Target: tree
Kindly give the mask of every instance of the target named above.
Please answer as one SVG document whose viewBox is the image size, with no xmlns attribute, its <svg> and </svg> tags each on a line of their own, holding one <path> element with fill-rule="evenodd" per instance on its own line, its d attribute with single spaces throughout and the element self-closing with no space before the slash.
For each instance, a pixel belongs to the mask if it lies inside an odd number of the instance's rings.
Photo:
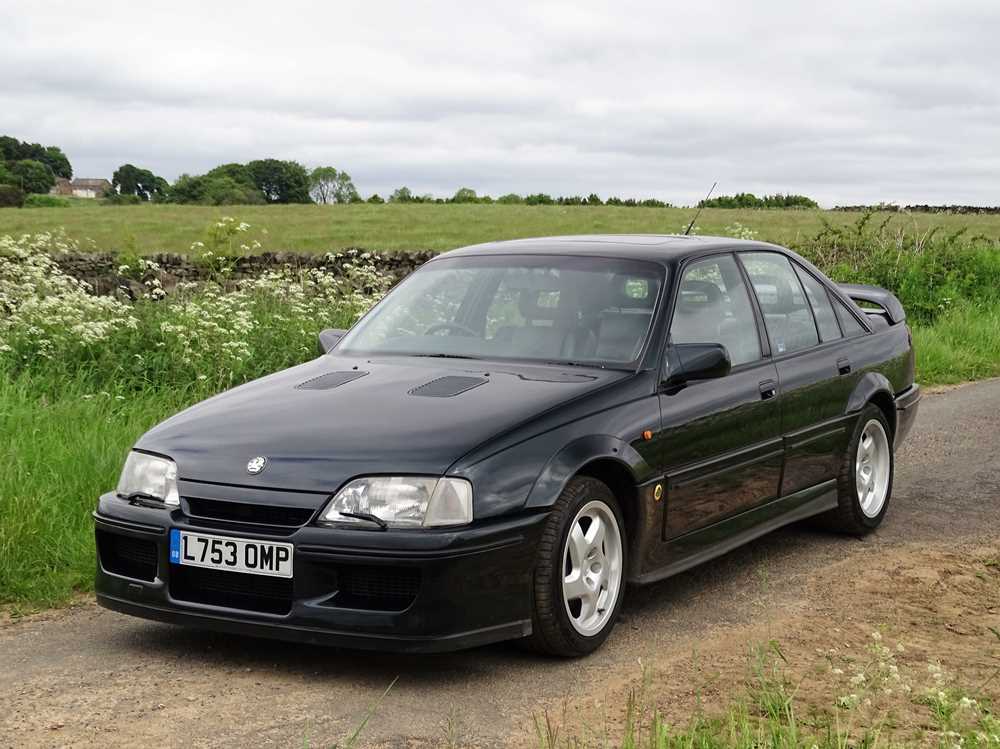
<svg viewBox="0 0 1000 749">
<path fill-rule="evenodd" d="M 410 203 L 415 201 L 414 197 L 411 191 L 408 187 L 404 186 L 396 189 L 391 195 L 388 202 L 395 203 Z"/>
<path fill-rule="evenodd" d="M 0 137 L 0 160 L 5 161 L 15 161 L 21 159 L 21 142 L 15 138 L 6 135 Z"/>
<path fill-rule="evenodd" d="M 38 160 L 47 165 L 56 177 L 71 179 L 73 175 L 73 171 L 70 163 L 68 159 L 61 149 L 57 147 L 51 146 L 45 148 L 43 153 Z"/>
<path fill-rule="evenodd" d="M 537 194 L 530 194 L 525 197 L 524 202 L 528 205 L 550 205 L 554 203 L 552 197 L 547 194 L 539 193 Z"/>
<path fill-rule="evenodd" d="M 137 167 L 131 164 L 124 164 L 115 171 L 112 178 L 112 184 L 116 192 L 121 195 L 133 195 L 144 201 L 161 200 L 166 196 L 169 190 L 169 184 L 162 178 L 155 175 L 149 170 Z"/>
<path fill-rule="evenodd" d="M 497 202 L 501 204 L 521 204 L 525 201 L 520 195 L 513 193 L 508 193 L 498 198 Z"/>
<path fill-rule="evenodd" d="M 25 159 L 9 164 L 9 170 L 14 177 L 14 183 L 27 193 L 48 193 L 55 184 L 55 177 L 50 169 L 42 162 L 31 159 Z"/>
<path fill-rule="evenodd" d="M 262 195 L 256 187 L 226 176 L 218 176 L 211 178 L 204 178 L 204 186 L 202 198 L 199 202 L 214 205 L 241 205 L 258 204 L 264 202 Z"/>
<path fill-rule="evenodd" d="M 374 192 L 367 200 L 368 203 L 373 204 L 384 204 L 385 200 L 378 194 Z"/>
<path fill-rule="evenodd" d="M 478 199 L 476 191 L 470 188 L 464 187 L 456 191 L 451 201 L 454 203 L 474 203 L 478 202 Z"/>
<path fill-rule="evenodd" d="M 195 203 L 200 203 L 204 200 L 205 194 L 206 180 L 204 176 L 181 174 L 169 189 L 167 198 L 167 202 L 188 204 Z"/>
<path fill-rule="evenodd" d="M 203 176 L 208 179 L 227 178 L 250 187 L 256 187 L 254 177 L 246 165 L 235 163 L 227 163 L 216 167 L 212 169 Z"/>
<path fill-rule="evenodd" d="M 310 174 L 310 193 L 316 202 L 325 204 L 334 203 L 344 203 L 359 202 L 361 198 L 351 179 L 350 175 L 345 171 L 338 171 L 335 167 L 316 167 Z"/>
<path fill-rule="evenodd" d="M 334 193 L 339 172 L 336 168 L 327 166 L 325 167 L 316 167 L 310 174 L 310 194 L 315 202 L 321 204 L 329 204 L 334 202 Z"/>
<path fill-rule="evenodd" d="M 73 173 L 69 160 L 60 148 L 52 146 L 46 147 L 40 144 L 23 142 L 10 136 L 0 136 L 0 161 L 12 161 L 33 160 L 45 164 L 56 177 L 71 178 Z"/>
<path fill-rule="evenodd" d="M 266 202 L 273 203 L 311 203 L 309 177 L 307 170 L 300 164 L 294 161 L 286 161 L 275 159 L 264 159 L 249 162 L 246 167 L 256 186 L 262 193 Z"/>
<path fill-rule="evenodd" d="M 603 202 L 599 196 L 595 193 L 592 193 L 586 198 L 585 203 L 588 205 L 592 205 L 596 206 L 603 205 Z"/>
</svg>

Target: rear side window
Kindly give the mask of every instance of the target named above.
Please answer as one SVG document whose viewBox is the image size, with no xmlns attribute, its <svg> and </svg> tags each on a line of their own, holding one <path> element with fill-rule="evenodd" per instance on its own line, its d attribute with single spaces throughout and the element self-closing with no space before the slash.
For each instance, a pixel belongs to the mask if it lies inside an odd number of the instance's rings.
<svg viewBox="0 0 1000 749">
<path fill-rule="evenodd" d="M 803 289 L 788 259 L 781 255 L 769 252 L 741 253 L 740 257 L 749 275 L 763 314 L 773 354 L 779 355 L 804 349 L 818 344 L 817 328 Z"/>
<path fill-rule="evenodd" d="M 696 262 L 687 267 L 681 280 L 679 293 L 671 326 L 670 339 L 672 343 L 716 343 L 724 345 L 729 353 L 731 362 L 734 366 L 761 359 L 760 342 L 749 296 L 735 260 L 730 254 Z"/>
<path fill-rule="evenodd" d="M 866 331 L 857 320 L 856 318 L 838 298 L 833 299 L 837 317 L 843 330 L 845 337 L 853 337 L 865 333 Z"/>
<path fill-rule="evenodd" d="M 795 264 L 795 270 L 804 288 L 815 316 L 816 322 L 819 332 L 820 340 L 824 342 L 841 338 L 841 331 L 828 295 L 825 286 L 809 273 Z"/>
</svg>

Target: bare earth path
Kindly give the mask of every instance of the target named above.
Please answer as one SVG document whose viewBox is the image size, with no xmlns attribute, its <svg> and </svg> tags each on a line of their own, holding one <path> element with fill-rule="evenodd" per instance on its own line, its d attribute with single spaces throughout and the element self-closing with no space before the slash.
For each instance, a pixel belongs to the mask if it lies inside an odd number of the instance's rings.
<svg viewBox="0 0 1000 749">
<path fill-rule="evenodd" d="M 683 713 L 696 691 L 702 700 L 722 699 L 739 675 L 736 665 L 751 643 L 774 638 L 794 652 L 811 652 L 830 639 L 851 640 L 882 624 L 899 629 L 918 649 L 936 647 L 942 659 L 972 674 L 984 673 L 994 656 L 975 643 L 986 625 L 1000 627 L 997 559 L 1000 549 L 1000 379 L 925 397 L 912 439 L 899 456 L 893 506 L 884 528 L 864 540 L 836 537 L 793 525 L 701 568 L 649 588 L 630 592 L 621 624 L 603 650 L 582 662 L 541 660 L 507 644 L 447 656 L 415 657 L 352 653 L 189 631 L 119 616 L 90 605 L 0 625 L 0 747 L 89 745 L 328 746 L 348 735 L 395 676 L 400 678 L 364 732 L 365 742 L 381 746 L 495 746 L 530 743 L 531 717 L 543 710 L 560 711 L 578 725 L 613 718 L 644 665 L 662 675 L 654 683 L 660 701 Z"/>
</svg>

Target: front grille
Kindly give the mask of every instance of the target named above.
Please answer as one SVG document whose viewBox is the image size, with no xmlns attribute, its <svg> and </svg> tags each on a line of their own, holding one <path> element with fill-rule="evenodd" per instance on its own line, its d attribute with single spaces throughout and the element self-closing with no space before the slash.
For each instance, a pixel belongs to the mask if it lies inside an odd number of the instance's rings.
<svg viewBox="0 0 1000 749">
<path fill-rule="evenodd" d="M 291 609 L 293 590 L 293 579 L 258 575 L 222 570 L 217 570 L 171 564 L 170 575 L 170 594 L 175 600 L 274 614 L 288 614 Z"/>
<path fill-rule="evenodd" d="M 156 579 L 158 554 L 156 542 L 118 534 L 99 529 L 96 532 L 96 541 L 102 567 L 109 573 L 151 582 Z"/>
<path fill-rule="evenodd" d="M 308 508 L 290 507 L 223 501 L 200 498 L 186 497 L 189 516 L 218 520 L 272 526 L 296 527 L 305 525 L 311 518 L 315 510 Z"/>
<path fill-rule="evenodd" d="M 345 565 L 337 569 L 338 592 L 332 603 L 339 607 L 386 611 L 403 611 L 411 605 L 419 592 L 420 584 L 420 570 L 412 568 L 389 566 L 363 566 Z"/>
</svg>

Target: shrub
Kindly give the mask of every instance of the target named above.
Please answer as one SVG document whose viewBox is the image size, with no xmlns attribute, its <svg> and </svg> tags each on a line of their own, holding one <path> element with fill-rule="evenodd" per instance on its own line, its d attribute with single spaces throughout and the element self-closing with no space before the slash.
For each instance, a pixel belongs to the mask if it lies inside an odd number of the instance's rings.
<svg viewBox="0 0 1000 749">
<path fill-rule="evenodd" d="M 699 202 L 698 207 L 721 208 L 749 208 L 753 209 L 770 208 L 819 208 L 818 204 L 813 200 L 805 196 L 790 194 L 786 195 L 782 194 L 769 195 L 761 198 L 751 193 L 738 193 L 731 196 L 720 196 Z"/>
<path fill-rule="evenodd" d="M 121 206 L 126 205 L 139 205 L 146 201 L 136 195 L 118 193 L 112 190 L 105 194 L 104 198 L 103 205 Z"/>
<path fill-rule="evenodd" d="M 496 202 L 502 204 L 524 204 L 524 199 L 520 195 L 513 193 L 509 193 L 497 198 Z"/>
<path fill-rule="evenodd" d="M 67 199 L 52 195 L 32 194 L 26 197 L 24 201 L 24 207 L 33 208 L 64 208 L 71 207 L 71 202 Z"/>
<path fill-rule="evenodd" d="M 982 236 L 966 237 L 964 229 L 946 236 L 937 228 L 924 232 L 908 232 L 901 227 L 892 227 L 892 215 L 876 226 L 872 225 L 873 214 L 868 213 L 850 227 L 834 227 L 824 222 L 824 228 L 813 238 L 794 244 L 793 248 L 812 260 L 831 277 L 839 281 L 872 284 L 890 289 L 901 300 L 910 319 L 929 323 L 960 300 L 989 304 L 1000 301 L 1000 242 Z"/>
<path fill-rule="evenodd" d="M 201 199 L 196 202 L 211 205 L 241 205 L 260 204 L 264 202 L 261 192 L 254 186 L 236 180 L 231 177 L 224 176 L 206 177 L 203 182 Z"/>
<path fill-rule="evenodd" d="M 540 193 L 527 195 L 524 199 L 524 203 L 528 205 L 551 205 L 555 203 L 552 197 L 546 194 Z"/>
<path fill-rule="evenodd" d="M 17 186 L 5 184 L 0 184 L 0 208 L 5 207 L 21 207 L 25 201 L 25 193 Z"/>
</svg>

